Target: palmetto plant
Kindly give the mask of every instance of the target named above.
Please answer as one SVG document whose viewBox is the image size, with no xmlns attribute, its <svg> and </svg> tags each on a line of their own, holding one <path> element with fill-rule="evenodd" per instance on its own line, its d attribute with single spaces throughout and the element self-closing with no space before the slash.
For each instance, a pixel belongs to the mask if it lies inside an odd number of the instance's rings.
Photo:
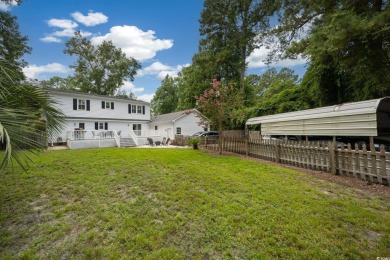
<svg viewBox="0 0 390 260">
<path fill-rule="evenodd" d="M 56 136 L 59 132 L 64 122 L 63 113 L 55 107 L 56 103 L 44 90 L 26 83 L 20 83 L 19 76 L 20 74 L 7 66 L 7 61 L 0 59 L 0 144 L 5 147 L 4 153 L 0 152 L 0 169 L 4 169 L 13 159 L 25 169 L 30 160 L 28 151 L 34 153 L 46 146 L 48 140 Z"/>
</svg>

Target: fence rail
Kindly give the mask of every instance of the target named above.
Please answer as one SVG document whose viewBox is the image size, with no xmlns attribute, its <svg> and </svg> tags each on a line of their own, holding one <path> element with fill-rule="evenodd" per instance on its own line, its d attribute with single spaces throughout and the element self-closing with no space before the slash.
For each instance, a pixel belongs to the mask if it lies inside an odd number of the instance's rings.
<svg viewBox="0 0 390 260">
<path fill-rule="evenodd" d="M 390 153 L 385 151 L 383 144 L 378 151 L 373 147 L 367 147 L 364 145 L 359 149 L 358 144 L 353 147 L 341 143 L 331 142 L 317 142 L 270 140 L 262 140 L 260 136 L 252 135 L 245 137 L 242 133 L 224 132 L 219 143 L 218 139 L 207 137 L 202 137 L 198 148 L 205 149 L 218 150 L 220 144 L 223 151 L 231 152 L 257 158 L 294 166 L 304 168 L 357 178 L 370 182 L 386 185 L 390 185 Z M 176 136 L 175 141 L 177 145 L 188 145 L 188 141 L 192 137 Z"/>
</svg>

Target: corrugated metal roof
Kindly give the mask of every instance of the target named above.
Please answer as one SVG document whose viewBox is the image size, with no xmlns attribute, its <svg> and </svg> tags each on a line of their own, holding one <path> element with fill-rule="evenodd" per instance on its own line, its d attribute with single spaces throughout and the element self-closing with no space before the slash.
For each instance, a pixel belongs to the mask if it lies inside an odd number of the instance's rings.
<svg viewBox="0 0 390 260">
<path fill-rule="evenodd" d="M 390 103 L 390 98 L 384 98 L 371 100 L 337 105 L 313 109 L 299 111 L 259 117 L 249 119 L 246 123 L 248 125 L 261 124 L 261 133 L 267 135 L 316 135 L 369 136 L 378 136 L 377 125 L 377 112 L 379 104 L 382 102 Z M 388 105 L 381 109 L 390 109 Z"/>
</svg>

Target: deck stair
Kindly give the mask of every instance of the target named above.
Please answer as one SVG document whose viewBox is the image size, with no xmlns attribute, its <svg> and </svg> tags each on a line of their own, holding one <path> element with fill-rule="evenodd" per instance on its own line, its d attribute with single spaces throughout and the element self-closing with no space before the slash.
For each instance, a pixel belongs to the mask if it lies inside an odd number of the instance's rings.
<svg viewBox="0 0 390 260">
<path fill-rule="evenodd" d="M 137 146 L 133 139 L 134 138 L 128 137 L 120 137 L 120 147 L 135 147 Z"/>
</svg>

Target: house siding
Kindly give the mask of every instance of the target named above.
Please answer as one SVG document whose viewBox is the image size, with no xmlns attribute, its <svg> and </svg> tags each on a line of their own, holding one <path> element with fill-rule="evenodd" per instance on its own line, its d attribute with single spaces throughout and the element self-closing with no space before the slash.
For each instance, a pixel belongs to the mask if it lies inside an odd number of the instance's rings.
<svg viewBox="0 0 390 260">
<path fill-rule="evenodd" d="M 56 143 L 61 141 L 66 143 L 67 136 L 67 132 L 79 128 L 79 123 L 84 123 L 84 130 L 95 130 L 95 126 L 96 122 L 101 122 L 107 125 L 107 130 L 117 131 L 117 132 L 121 131 L 121 136 L 128 136 L 132 130 L 132 124 L 140 124 L 145 134 L 148 134 L 150 118 L 150 107 L 149 103 L 135 100 L 124 100 L 101 96 L 84 95 L 81 93 L 65 93 L 53 91 L 49 91 L 50 96 L 58 102 L 57 107 L 64 113 L 66 121 L 62 133 L 58 136 L 53 138 L 51 142 Z M 82 99 L 90 101 L 85 103 L 85 110 L 75 110 L 75 100 Z M 137 113 L 128 114 L 128 104 L 132 105 L 141 106 L 141 114 Z M 107 102 L 113 102 L 114 109 L 102 109 L 102 101 Z M 89 107 L 89 112 L 87 109 L 87 103 Z"/>
<path fill-rule="evenodd" d="M 197 132 L 204 131 L 204 127 L 197 124 L 200 122 L 200 118 L 197 116 L 198 114 L 194 112 L 194 113 L 187 114 L 175 120 L 171 121 L 158 121 L 150 123 L 150 135 L 153 136 L 169 137 L 170 139 L 174 139 L 176 132 L 176 127 L 181 127 L 181 134 L 186 136 L 190 136 Z M 158 130 L 155 132 L 155 126 L 158 126 Z"/>
<path fill-rule="evenodd" d="M 187 115 L 186 115 L 178 119 L 174 122 L 174 134 L 176 134 L 176 129 L 177 127 L 181 127 L 181 134 L 185 136 L 190 136 L 196 133 L 197 132 L 204 131 L 204 127 L 203 126 L 199 126 L 198 122 L 202 121 L 199 118 L 196 113 L 192 113 Z"/>
<path fill-rule="evenodd" d="M 150 106 L 148 103 L 142 102 L 135 100 L 126 100 L 107 98 L 104 97 L 88 96 L 87 95 L 83 96 L 77 93 L 74 94 L 70 93 L 63 93 L 59 94 L 54 92 L 50 95 L 60 103 L 56 106 L 61 109 L 64 114 L 68 117 L 93 118 L 102 118 L 121 119 L 144 120 L 150 120 Z M 90 110 L 74 110 L 73 99 L 81 99 L 90 100 Z M 136 105 L 141 107 L 145 106 L 145 114 L 131 113 L 130 115 L 128 112 L 128 104 Z M 114 109 L 102 109 L 102 101 L 114 102 Z M 143 108 L 140 110 L 143 112 Z"/>
<path fill-rule="evenodd" d="M 164 137 L 172 139 L 174 138 L 173 131 L 172 132 L 173 127 L 172 122 L 166 121 L 168 122 L 157 122 L 153 123 L 153 121 L 150 125 L 150 128 L 149 133 L 152 138 L 155 137 L 159 137 L 163 138 Z M 156 132 L 155 127 L 156 126 L 158 126 L 158 130 Z"/>
</svg>

